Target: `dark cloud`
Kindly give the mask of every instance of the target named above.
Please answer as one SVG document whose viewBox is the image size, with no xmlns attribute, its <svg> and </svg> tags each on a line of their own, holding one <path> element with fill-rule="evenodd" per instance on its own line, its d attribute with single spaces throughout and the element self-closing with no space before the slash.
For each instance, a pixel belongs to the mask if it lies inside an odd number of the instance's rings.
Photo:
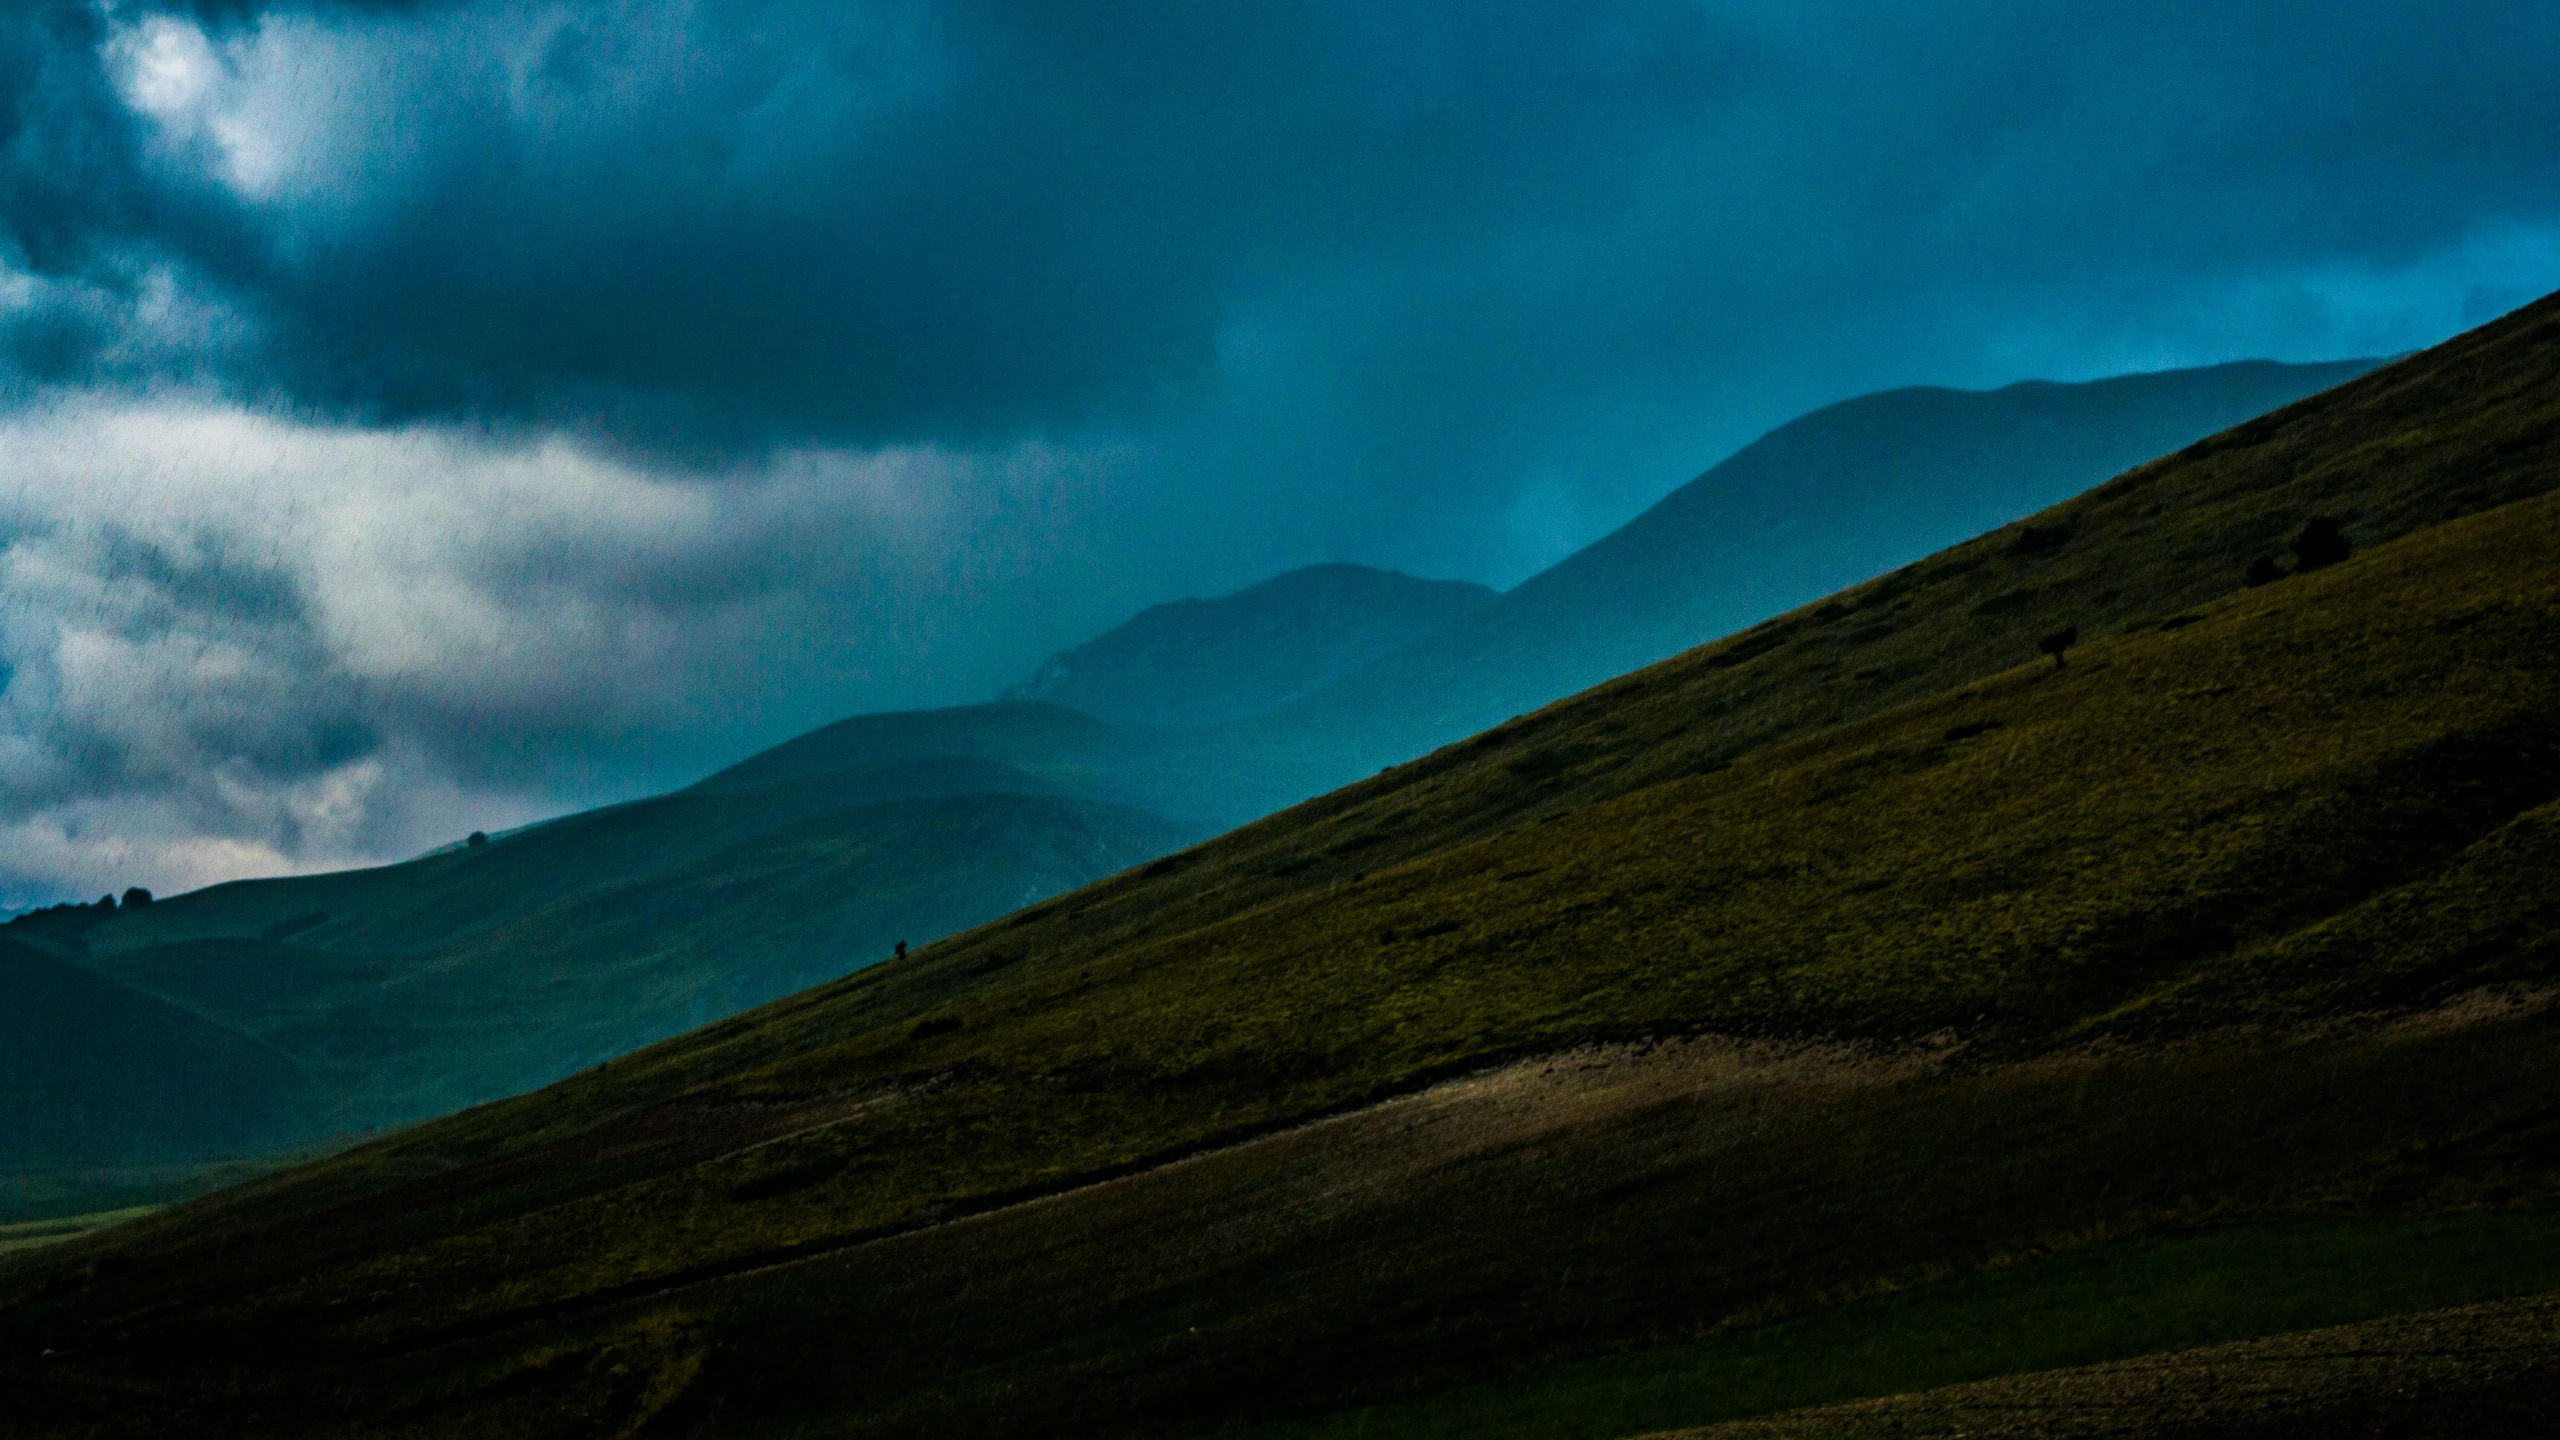
<svg viewBox="0 0 2560 1440">
<path fill-rule="evenodd" d="M 1914 295 L 2098 292 L 2319 259 L 2404 264 L 2484 223 L 2551 220 L 2560 88 L 2545 83 L 2560 24 L 2546 6 L 2346 4 L 1843 7 L 1673 3 L 1305 6 L 939 3 L 254 6 L 196 4 L 241 72 L 222 94 L 253 109 L 263 86 L 327 90 L 281 146 L 283 173 L 235 194 L 203 135 L 172 147 L 115 94 L 104 21 L 79 5 L 42 6 L 13 22 L 9 228 L 33 271 L 111 287 L 161 260 L 255 319 L 259 341 L 221 358 L 233 388 L 379 420 L 450 414 L 581 425 L 656 442 L 947 440 L 1155 422 L 1223 380 L 1221 341 L 1255 317 L 1306 328 L 1402 382 L 1415 370 L 1492 391 L 1469 405 L 1498 411 L 1524 389 L 1587 388 L 1707 366 L 1774 332 L 1826 332 L 1879 305 L 1908 321 Z M 110 346 L 65 317 L 30 317 L 20 351 L 56 375 Z M 1400 344 L 1361 332 L 1382 320 L 1423 337 Z"/>
</svg>

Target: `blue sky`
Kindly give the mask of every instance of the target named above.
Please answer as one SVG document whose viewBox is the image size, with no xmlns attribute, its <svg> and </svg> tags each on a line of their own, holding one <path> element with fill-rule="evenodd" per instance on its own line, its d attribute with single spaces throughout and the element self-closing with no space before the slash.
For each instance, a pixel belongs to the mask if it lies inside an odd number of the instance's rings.
<svg viewBox="0 0 2560 1440">
<path fill-rule="evenodd" d="M 2527 3 L 1392 4 L 612 3 L 32 3 L 0 14 L 0 807 L 0 900 L 391 858 L 468 830 L 683 781 L 747 749 L 853 710 L 975 700 L 1147 602 L 1231 589 L 1296 564 L 1345 559 L 1506 585 L 1601 533 L 1759 431 L 1817 404 L 1894 384 L 2065 379 L 2246 357 L 2326 359 L 2422 346 L 2560 285 L 2560 11 Z"/>
</svg>

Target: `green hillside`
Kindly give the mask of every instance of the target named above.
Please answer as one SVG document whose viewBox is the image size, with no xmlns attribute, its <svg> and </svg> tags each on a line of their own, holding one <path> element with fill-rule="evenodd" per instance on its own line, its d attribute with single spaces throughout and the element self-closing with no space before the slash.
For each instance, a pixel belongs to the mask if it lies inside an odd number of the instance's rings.
<svg viewBox="0 0 2560 1440">
<path fill-rule="evenodd" d="M 2512 1244 L 2560 1247 L 2560 1069 L 2551 1064 L 2560 909 L 2560 299 L 2112 480 L 2056 509 L 1213 841 L 573 1078 L 101 1235 L 0 1261 L 0 1370 L 36 1433 L 1182 1435 L 1309 1418 L 1725 1337 L 1992 1273 L 2070 1295 L 2048 1266 L 2187 1237 L 2285 1232 L 2330 1257 L 2375 1234 L 2365 1305 L 2480 1299 L 2478 1269 L 2413 1261 L 2430 1224 L 2513 1215 Z M 2244 588 L 2252 559 L 2317 545 L 2320 517 L 2344 523 L 2352 558 Z M 2286 1306 L 2201 1298 L 2175 1323 L 2219 1339 L 2285 1323 Z M 2057 663 L 2037 643 L 2069 627 L 2078 641 Z"/>
<path fill-rule="evenodd" d="M 418 953 L 327 950 L 304 944 L 232 939 L 182 941 L 106 953 L 91 962 L 98 971 L 269 1041 L 329 1081 L 331 1129 L 363 1128 L 438 1114 L 525 1088 L 886 957 L 901 939 L 942 934 L 1179 846 L 1186 833 L 1143 812 L 1047 797 L 981 793 L 820 812 L 788 827 L 689 861 L 560 891 L 551 902 Z"/>
<path fill-rule="evenodd" d="M 205 1124 L 184 1159 L 239 1157 L 427 1117 L 521 1090 L 887 957 L 898 942 L 942 935 L 1174 849 L 1201 832 L 1126 806 L 1074 795 L 1080 776 L 1062 763 L 1041 774 L 982 754 L 1007 742 L 1059 756 L 1109 728 L 1053 707 L 1007 705 L 898 733 L 899 717 L 879 717 L 866 742 L 840 747 L 833 763 L 750 784 L 728 773 L 687 792 L 582 814 L 399 865 L 327 875 L 234 883 L 113 912 L 92 908 L 37 913 L 0 934 L 95 976 L 91 987 L 241 1041 L 314 1090 L 285 1120 Z M 78 1202 L 62 1188 L 94 1184 L 101 1204 L 197 1193 L 191 1174 L 156 1185 L 119 1172 L 80 1182 L 61 1167 L 165 1151 L 127 1144 L 112 1108 L 57 1106 L 10 1160 L 18 1185 L 48 1214 Z M 225 1097 L 173 1047 L 166 1078 L 153 1073 L 161 1050 L 117 1052 L 126 1087 L 191 1093 L 198 1110 L 270 1116 L 264 1088 Z M 101 1010 L 55 1007 L 52 991 L 30 999 L 21 1021 L 77 1052 Z M 26 1166 L 57 1172 L 36 1185 Z"/>
<path fill-rule="evenodd" d="M 32 1161 L 128 1164 L 219 1156 L 283 1148 L 306 1129 L 319 1104 L 300 1068 L 279 1051 L 25 945 L 0 942 L 0 1163 L 22 1165 Z"/>
<path fill-rule="evenodd" d="M 957 724 L 938 734 L 884 736 L 876 725 L 817 765 L 759 783 L 731 783 L 727 772 L 691 790 L 576 814 L 500 837 L 484 847 L 455 846 L 407 863 L 330 874 L 231 882 L 118 914 L 87 929 L 80 939 L 89 952 L 103 955 L 198 938 L 259 939 L 345 953 L 417 954 L 522 917 L 575 890 L 682 865 L 827 812 L 905 801 L 966 794 L 1076 795 L 1072 775 L 1035 772 L 986 755 L 978 735 Z M 1062 711 L 1024 717 L 1043 739 L 1062 751 L 1061 732 L 1081 738 L 1101 728 Z"/>
</svg>

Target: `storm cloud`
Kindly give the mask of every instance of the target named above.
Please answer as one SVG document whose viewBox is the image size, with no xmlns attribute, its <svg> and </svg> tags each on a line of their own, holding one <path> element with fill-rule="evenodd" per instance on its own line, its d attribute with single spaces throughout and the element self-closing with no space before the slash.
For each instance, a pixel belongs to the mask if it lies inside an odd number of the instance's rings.
<svg viewBox="0 0 2560 1440">
<path fill-rule="evenodd" d="M 549 808 L 678 782 L 743 748 L 856 708 L 976 699 L 1139 605 L 1337 558 L 1506 584 L 1588 540 L 1753 434 L 1814 404 L 1897 383 L 1991 384 L 2252 357 L 2326 359 L 2423 345 L 2560 284 L 2560 12 L 2526 3 L 1591 3 L 1303 5 L 892 3 L 152 4 L 41 0 L 0 15 L 0 497 L 5 499 L 0 891 L 25 897 L 371 858 Z"/>
</svg>

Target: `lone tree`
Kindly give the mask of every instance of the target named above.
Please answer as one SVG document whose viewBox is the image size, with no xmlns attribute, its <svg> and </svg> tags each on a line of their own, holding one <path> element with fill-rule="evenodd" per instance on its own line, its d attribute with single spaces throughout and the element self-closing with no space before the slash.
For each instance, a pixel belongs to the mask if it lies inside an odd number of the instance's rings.
<svg viewBox="0 0 2560 1440">
<path fill-rule="evenodd" d="M 2065 652 L 2076 643 L 2078 636 L 2077 625 L 2045 635 L 2038 642 L 2038 648 L 2041 653 L 2051 656 L 2057 669 L 2063 668 Z"/>
<path fill-rule="evenodd" d="M 2310 519 L 2291 547 L 2296 558 L 2295 573 L 2307 572 L 2340 562 L 2350 557 L 2351 548 L 2338 521 L 2325 515 Z"/>
<path fill-rule="evenodd" d="M 904 958 L 908 950 L 907 942 L 902 939 L 895 942 L 894 953 L 897 958 Z"/>
<path fill-rule="evenodd" d="M 482 831 L 475 831 L 470 833 L 466 839 L 466 846 L 475 848 L 486 845 L 489 841 L 486 833 Z"/>
<path fill-rule="evenodd" d="M 127 910 L 149 906 L 153 900 L 152 893 L 147 889 L 139 886 L 127 888 L 122 897 L 122 907 Z"/>
</svg>

